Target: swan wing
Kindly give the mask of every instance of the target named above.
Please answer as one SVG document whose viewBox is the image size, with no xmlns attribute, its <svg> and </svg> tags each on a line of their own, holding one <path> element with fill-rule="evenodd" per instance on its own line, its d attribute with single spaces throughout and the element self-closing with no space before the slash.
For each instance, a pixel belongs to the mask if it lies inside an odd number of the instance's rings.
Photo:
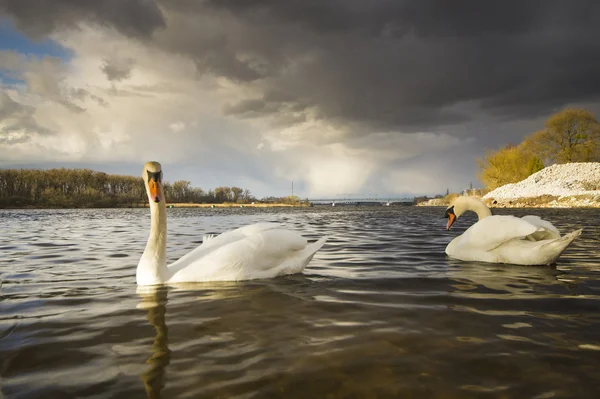
<svg viewBox="0 0 600 399">
<path fill-rule="evenodd" d="M 537 231 L 526 238 L 532 241 L 537 241 L 549 239 L 560 238 L 560 234 L 557 228 L 553 224 L 548 221 L 542 219 L 538 216 L 534 215 L 527 215 L 521 218 L 539 228 Z"/>
<path fill-rule="evenodd" d="M 307 241 L 304 237 L 293 231 L 282 229 L 269 229 L 248 235 L 244 238 L 220 247 L 206 256 L 203 260 L 208 263 L 214 263 L 217 265 L 229 265 L 236 268 L 243 269 L 251 269 L 255 271 L 267 270 L 284 261 L 290 256 L 306 247 Z"/>
<path fill-rule="evenodd" d="M 296 232 L 278 228 L 274 229 L 270 228 L 258 231 L 249 229 L 244 232 L 244 237 L 229 242 L 203 254 L 201 258 L 194 259 L 174 274 L 169 282 L 198 281 L 232 281 L 274 277 L 279 275 L 295 273 L 301 271 L 324 242 L 314 248 L 309 247 L 305 238 Z M 252 230 L 253 234 L 245 234 Z M 306 251 L 310 249 L 310 254 Z"/>
<path fill-rule="evenodd" d="M 487 217 L 477 222 L 464 232 L 457 243 L 463 249 L 471 248 L 483 251 L 489 251 L 499 246 L 508 241 L 515 239 L 522 239 L 538 231 L 539 227 L 524 219 L 506 215 L 497 215 Z"/>
<path fill-rule="evenodd" d="M 281 226 L 276 223 L 258 223 L 249 225 L 217 235 L 207 235 L 203 236 L 203 243 L 199 246 L 167 267 L 174 273 L 177 272 L 180 268 L 192 263 L 223 246 L 245 238 L 247 236 L 268 230 L 280 228 Z"/>
</svg>

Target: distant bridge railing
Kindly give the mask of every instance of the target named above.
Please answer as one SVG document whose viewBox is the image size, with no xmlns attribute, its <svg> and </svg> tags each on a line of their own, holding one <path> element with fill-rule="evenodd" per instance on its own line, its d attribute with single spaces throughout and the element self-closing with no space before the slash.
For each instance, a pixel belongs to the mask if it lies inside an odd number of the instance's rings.
<svg viewBox="0 0 600 399">
<path fill-rule="evenodd" d="M 412 205 L 416 202 L 414 198 L 390 198 L 386 199 L 372 198 L 318 198 L 316 199 L 308 199 L 312 206 L 313 205 L 346 206 L 381 206 L 404 205 Z"/>
</svg>

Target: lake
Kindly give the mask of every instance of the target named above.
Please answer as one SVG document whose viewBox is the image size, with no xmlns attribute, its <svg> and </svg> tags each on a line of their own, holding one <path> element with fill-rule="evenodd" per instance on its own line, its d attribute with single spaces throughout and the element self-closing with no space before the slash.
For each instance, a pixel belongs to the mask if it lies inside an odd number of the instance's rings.
<svg viewBox="0 0 600 399">
<path fill-rule="evenodd" d="M 552 222 L 564 233 L 582 227 L 584 231 L 553 268 L 480 264 L 450 260 L 443 251 L 448 242 L 475 222 L 475 215 L 463 215 L 448 233 L 443 208 L 416 207 L 317 207 L 286 209 L 169 209 L 169 263 L 201 243 L 203 234 L 218 233 L 253 222 L 272 221 L 303 233 L 310 241 L 327 234 L 331 237 L 302 274 L 267 280 L 232 283 L 205 283 L 155 289 L 137 289 L 134 272 L 148 237 L 149 209 L 35 210 L 0 210 L 0 397 L 13 398 L 447 398 L 600 398 L 600 209 L 592 210 L 493 210 L 502 214 L 537 214 Z"/>
</svg>

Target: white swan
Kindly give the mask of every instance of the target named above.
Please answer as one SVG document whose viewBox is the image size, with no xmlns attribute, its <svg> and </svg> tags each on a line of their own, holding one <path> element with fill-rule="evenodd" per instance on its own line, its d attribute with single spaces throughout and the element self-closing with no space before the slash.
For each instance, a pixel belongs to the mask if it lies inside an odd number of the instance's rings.
<svg viewBox="0 0 600 399">
<path fill-rule="evenodd" d="M 328 238 L 322 238 L 311 244 L 301 235 L 293 231 L 282 229 L 277 223 L 261 223 L 249 225 L 215 236 L 205 236 L 202 244 L 167 267 L 166 256 L 167 226 L 166 221 L 166 207 L 162 183 L 162 168 L 158 162 L 146 162 L 142 177 L 145 183 L 151 209 L 151 226 L 150 235 L 144 252 L 137 267 L 136 280 L 138 285 L 150 285 L 192 282 L 215 281 L 233 281 L 268 278 L 301 272 Z"/>
<path fill-rule="evenodd" d="M 461 260 L 522 265 L 546 265 L 553 264 L 572 241 L 581 234 L 581 229 L 572 232 L 561 237 L 559 232 L 550 222 L 543 220 L 538 216 L 528 215 L 522 218 L 506 215 L 492 215 L 488 207 L 481 201 L 472 197 L 459 196 L 446 210 L 445 215 L 448 219 L 447 228 L 449 230 L 457 218 L 467 211 L 474 211 L 478 216 L 479 220 L 461 235 L 453 239 L 448 245 L 445 252 L 451 257 Z"/>
</svg>

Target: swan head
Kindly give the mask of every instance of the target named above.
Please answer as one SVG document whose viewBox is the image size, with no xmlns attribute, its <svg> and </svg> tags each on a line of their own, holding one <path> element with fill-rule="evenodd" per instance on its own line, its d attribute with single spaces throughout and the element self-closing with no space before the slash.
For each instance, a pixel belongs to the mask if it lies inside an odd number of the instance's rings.
<svg viewBox="0 0 600 399">
<path fill-rule="evenodd" d="M 472 197 L 460 196 L 454 200 L 446 210 L 444 217 L 448 219 L 447 226 L 447 230 L 449 230 L 457 219 L 463 214 L 468 211 L 476 212 L 480 220 L 488 216 L 491 216 L 491 212 L 487 206 L 480 200 Z"/>
<path fill-rule="evenodd" d="M 447 226 L 447 230 L 449 230 L 456 220 L 457 217 L 454 210 L 454 206 L 452 205 L 446 209 L 444 217 L 448 219 Z"/>
<path fill-rule="evenodd" d="M 148 197 L 150 202 L 158 203 L 162 200 L 164 200 L 162 185 L 162 168 L 160 163 L 151 161 L 152 162 L 146 162 L 142 173 L 142 177 L 144 181 Z"/>
</svg>

